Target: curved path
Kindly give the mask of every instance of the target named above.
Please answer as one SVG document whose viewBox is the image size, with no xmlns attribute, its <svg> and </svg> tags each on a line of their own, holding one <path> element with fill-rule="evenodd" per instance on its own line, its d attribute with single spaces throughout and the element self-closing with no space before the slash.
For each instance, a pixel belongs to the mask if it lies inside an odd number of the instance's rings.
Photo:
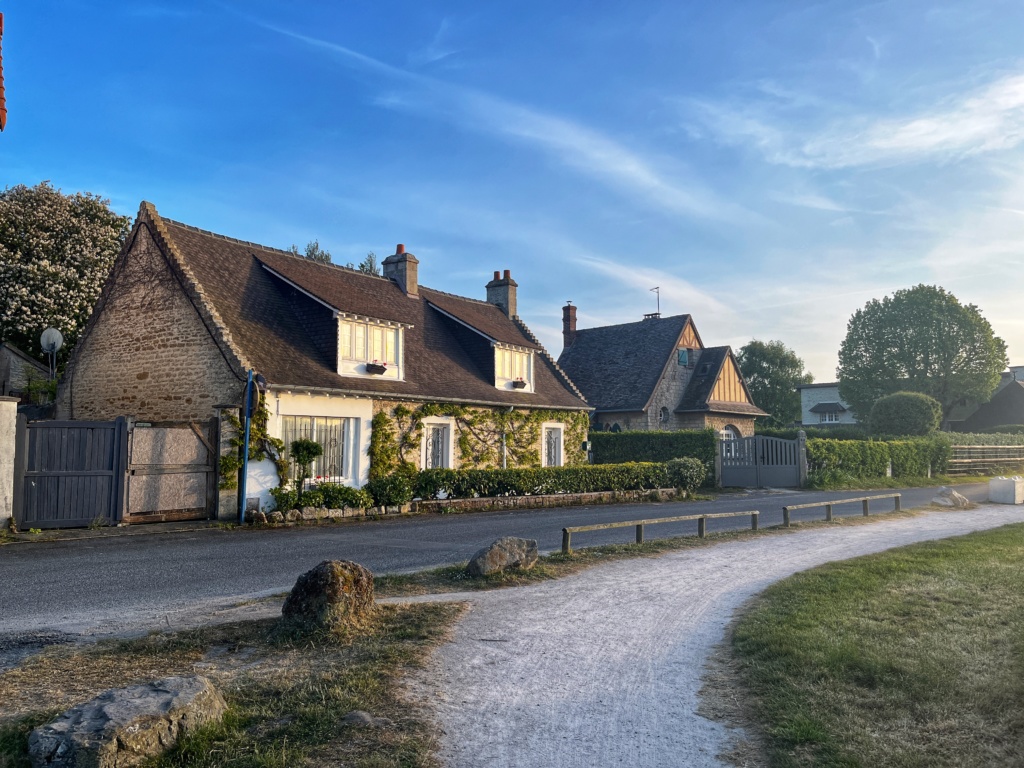
<svg viewBox="0 0 1024 768">
<path fill-rule="evenodd" d="M 655 559 L 619 561 L 539 586 L 472 594 L 472 608 L 456 628 L 451 642 L 438 649 L 424 685 L 441 727 L 442 758 L 449 767 L 606 766 L 725 766 L 717 755 L 729 749 L 739 733 L 697 715 L 702 668 L 739 606 L 775 581 L 820 564 L 926 540 L 948 537 L 1024 520 L 1024 507 L 987 505 L 970 511 L 930 512 L 917 517 L 880 520 L 871 525 L 813 529 L 667 554 Z"/>
</svg>

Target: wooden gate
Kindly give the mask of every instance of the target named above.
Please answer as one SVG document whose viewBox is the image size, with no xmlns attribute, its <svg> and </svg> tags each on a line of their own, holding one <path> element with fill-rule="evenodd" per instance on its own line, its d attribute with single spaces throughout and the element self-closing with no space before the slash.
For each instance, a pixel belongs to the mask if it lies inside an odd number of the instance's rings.
<svg viewBox="0 0 1024 768">
<path fill-rule="evenodd" d="M 93 524 L 116 524 L 120 522 L 124 495 L 124 479 L 128 424 L 124 417 L 112 422 L 48 421 L 28 423 L 24 416 L 19 416 L 16 438 L 14 511 L 16 523 L 21 530 L 74 527 L 86 527 Z"/>
<path fill-rule="evenodd" d="M 720 485 L 734 487 L 801 487 L 806 477 L 806 449 L 804 440 L 788 440 L 758 435 L 751 437 L 719 441 Z"/>
<path fill-rule="evenodd" d="M 216 420 L 200 423 L 134 424 L 128 442 L 127 490 L 124 517 L 125 523 L 158 522 L 203 519 L 214 517 L 217 494 L 216 463 Z"/>
</svg>

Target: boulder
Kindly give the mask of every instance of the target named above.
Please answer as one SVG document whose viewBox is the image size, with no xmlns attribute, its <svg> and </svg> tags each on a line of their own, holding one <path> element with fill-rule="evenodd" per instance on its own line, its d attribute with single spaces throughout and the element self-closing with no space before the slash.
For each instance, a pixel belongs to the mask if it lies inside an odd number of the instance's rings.
<svg viewBox="0 0 1024 768">
<path fill-rule="evenodd" d="M 269 523 L 274 524 L 283 524 L 285 521 L 285 516 L 283 512 L 279 510 L 275 510 L 269 513 L 268 518 Z"/>
<path fill-rule="evenodd" d="M 538 559 L 538 552 L 537 541 L 513 537 L 503 537 L 493 542 L 490 546 L 480 550 L 473 556 L 468 565 L 467 570 L 471 576 L 482 576 L 515 568 L 526 570 L 533 567 Z"/>
<path fill-rule="evenodd" d="M 36 728 L 29 736 L 29 755 L 33 768 L 125 768 L 138 765 L 174 746 L 179 738 L 200 726 L 220 720 L 226 709 L 226 701 L 205 677 L 171 677 L 150 683 L 105 691 L 94 699 L 70 709 L 53 722 Z"/>
<path fill-rule="evenodd" d="M 258 511 L 251 514 L 248 519 L 251 525 L 266 525 L 268 522 L 267 514 L 261 511 Z"/>
<path fill-rule="evenodd" d="M 941 487 L 938 491 L 937 495 L 932 499 L 932 504 L 946 507 L 959 508 L 966 508 L 970 506 L 970 501 L 965 497 L 949 487 Z"/>
<path fill-rule="evenodd" d="M 297 522 L 302 520 L 302 513 L 299 509 L 294 509 L 286 512 L 284 517 L 286 522 Z"/>
<path fill-rule="evenodd" d="M 323 561 L 314 568 L 300 576 L 285 602 L 282 611 L 284 619 L 308 630 L 326 629 L 331 630 L 344 625 L 359 624 L 372 613 L 374 605 L 373 575 L 366 567 L 350 561 Z"/>
</svg>

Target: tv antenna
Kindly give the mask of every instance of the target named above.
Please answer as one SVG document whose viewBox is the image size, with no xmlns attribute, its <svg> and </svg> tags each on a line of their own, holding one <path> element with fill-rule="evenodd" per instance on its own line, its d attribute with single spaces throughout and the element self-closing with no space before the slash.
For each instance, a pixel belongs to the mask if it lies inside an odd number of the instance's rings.
<svg viewBox="0 0 1024 768">
<path fill-rule="evenodd" d="M 661 287 L 657 286 L 649 290 L 656 294 L 656 316 L 660 318 L 660 288 Z"/>
<path fill-rule="evenodd" d="M 50 379 L 54 380 L 56 372 L 56 355 L 63 345 L 64 342 L 62 334 L 55 328 L 49 327 L 42 332 L 40 339 L 41 349 L 48 355 L 50 368 Z"/>
</svg>

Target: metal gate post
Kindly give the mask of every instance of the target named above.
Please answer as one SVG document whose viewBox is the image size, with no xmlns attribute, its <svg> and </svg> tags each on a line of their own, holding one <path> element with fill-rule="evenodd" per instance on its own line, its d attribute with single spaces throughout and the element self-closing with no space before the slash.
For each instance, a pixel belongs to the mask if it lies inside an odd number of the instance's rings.
<svg viewBox="0 0 1024 768">
<path fill-rule="evenodd" d="M 763 457 L 762 453 L 763 447 L 764 436 L 758 435 L 755 438 L 754 450 L 755 472 L 755 488 L 762 488 L 761 471 Z"/>
<path fill-rule="evenodd" d="M 723 463 L 722 459 L 723 441 L 720 434 L 716 432 L 715 439 L 715 464 L 714 468 L 715 474 L 715 487 L 719 488 L 723 488 L 722 477 L 722 473 Z"/>
<path fill-rule="evenodd" d="M 797 437 L 798 443 L 797 442 L 798 453 L 797 457 L 798 469 L 798 484 L 801 488 L 806 486 L 808 475 L 808 462 L 807 457 L 806 434 L 804 430 L 800 430 Z"/>
</svg>

